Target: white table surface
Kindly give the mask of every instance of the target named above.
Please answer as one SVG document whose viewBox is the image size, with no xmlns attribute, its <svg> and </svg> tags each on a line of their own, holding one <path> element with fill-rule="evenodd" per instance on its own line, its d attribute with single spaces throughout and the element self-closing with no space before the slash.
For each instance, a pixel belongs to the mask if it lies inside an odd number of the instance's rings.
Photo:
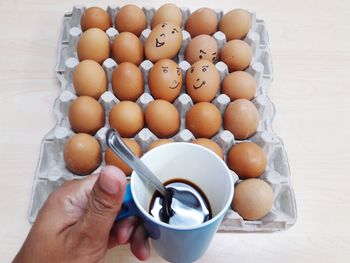
<svg viewBox="0 0 350 263">
<path fill-rule="evenodd" d="M 284 140 L 291 167 L 292 181 L 297 201 L 298 217 L 296 225 L 284 232 L 268 234 L 217 234 L 200 262 L 347 262 L 350 257 L 350 109 L 350 0 L 322 1 L 310 0 L 276 1 L 268 0 L 218 1 L 173 1 L 180 6 L 188 6 L 193 10 L 205 6 L 227 10 L 239 7 L 256 11 L 258 17 L 266 21 L 269 33 L 274 67 L 274 81 L 269 93 L 277 109 L 274 125 L 275 132 Z M 30 228 L 27 217 L 30 195 L 42 138 L 55 124 L 52 105 L 60 90 L 54 72 L 57 48 L 62 16 L 76 4 L 105 7 L 109 4 L 123 5 L 129 1 L 19 1 L 0 1 L 0 166 L 1 170 L 0 197 L 0 262 L 9 262 L 19 249 Z M 107 262 L 138 262 L 130 253 L 127 245 L 112 250 L 108 253 Z M 150 262 L 163 262 L 153 250 Z M 160 6 L 163 1 L 149 1 L 147 5 Z M 132 1 L 141 7 L 143 1 Z"/>
</svg>

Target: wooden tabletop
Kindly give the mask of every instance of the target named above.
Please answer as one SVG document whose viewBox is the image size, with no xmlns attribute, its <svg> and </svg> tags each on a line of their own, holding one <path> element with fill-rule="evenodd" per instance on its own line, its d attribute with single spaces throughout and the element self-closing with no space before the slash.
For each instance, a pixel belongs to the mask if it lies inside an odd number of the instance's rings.
<svg viewBox="0 0 350 263">
<path fill-rule="evenodd" d="M 346 0 L 328 1 L 305 0 L 285 1 L 228 1 L 173 1 L 180 6 L 188 6 L 193 10 L 205 6 L 227 10 L 239 7 L 256 11 L 258 17 L 266 21 L 269 33 L 274 67 L 274 81 L 269 94 L 276 107 L 277 112 L 274 122 L 274 130 L 284 141 L 291 167 L 292 181 L 297 201 L 298 217 L 296 225 L 284 232 L 268 234 L 217 234 L 206 253 L 198 262 L 346 262 L 350 257 L 350 109 L 350 2 Z M 63 13 L 71 10 L 74 3 L 92 7 L 97 1 L 55 1 L 34 0 L 30 1 L 1 1 L 0 6 L 0 165 L 1 169 L 0 198 L 0 262 L 9 262 L 18 251 L 30 228 L 27 218 L 31 189 L 39 154 L 41 140 L 54 125 L 53 103 L 59 92 L 59 84 L 54 74 L 61 21 Z M 112 250 L 108 253 L 107 262 L 137 262 L 130 252 L 127 245 Z M 109 4 L 124 5 L 129 1 L 98 1 L 99 6 L 105 7 Z M 153 250 L 150 262 L 164 262 Z M 147 5 L 158 7 L 162 1 L 153 1 Z M 140 6 L 145 1 L 132 1 Z"/>
</svg>

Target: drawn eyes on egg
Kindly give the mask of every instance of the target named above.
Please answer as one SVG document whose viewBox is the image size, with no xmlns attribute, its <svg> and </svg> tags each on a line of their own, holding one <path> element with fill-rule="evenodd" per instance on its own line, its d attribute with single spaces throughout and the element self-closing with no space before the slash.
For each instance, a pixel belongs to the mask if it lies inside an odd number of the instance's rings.
<svg viewBox="0 0 350 263">
<path fill-rule="evenodd" d="M 201 49 L 200 50 L 199 54 L 200 52 L 199 59 L 202 59 L 203 57 L 202 53 L 203 54 L 206 54 L 206 52 Z"/>
<path fill-rule="evenodd" d="M 216 59 L 216 53 L 215 51 L 212 55 L 213 57 L 212 56 L 212 61 L 213 63 Z"/>
<path fill-rule="evenodd" d="M 162 67 L 163 74 L 164 73 L 168 73 L 168 67 Z"/>
</svg>

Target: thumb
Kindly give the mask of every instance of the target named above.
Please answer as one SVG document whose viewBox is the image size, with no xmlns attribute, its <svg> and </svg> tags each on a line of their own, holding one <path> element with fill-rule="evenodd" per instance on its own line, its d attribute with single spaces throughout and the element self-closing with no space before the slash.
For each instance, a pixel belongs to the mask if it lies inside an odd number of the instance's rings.
<svg viewBox="0 0 350 263">
<path fill-rule="evenodd" d="M 126 178 L 124 173 L 119 169 L 113 166 L 106 166 L 101 172 L 91 191 L 85 213 L 80 222 L 80 230 L 86 235 L 97 241 L 101 241 L 108 240 L 109 234 L 114 223 L 116 217 L 121 207 L 125 193 L 126 183 Z"/>
</svg>

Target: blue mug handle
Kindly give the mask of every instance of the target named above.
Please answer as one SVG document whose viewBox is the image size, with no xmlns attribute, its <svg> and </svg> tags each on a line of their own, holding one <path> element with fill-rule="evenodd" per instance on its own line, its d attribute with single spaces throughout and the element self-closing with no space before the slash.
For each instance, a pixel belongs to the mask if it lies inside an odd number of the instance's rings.
<svg viewBox="0 0 350 263">
<path fill-rule="evenodd" d="M 123 202 L 121 209 L 115 220 L 117 222 L 125 218 L 132 216 L 138 216 L 142 218 L 142 214 L 137 207 L 132 196 L 131 192 L 131 188 L 130 184 L 128 184 L 127 183 L 126 190 Z M 160 235 L 159 228 L 154 225 L 156 224 L 153 224 L 148 221 L 144 221 L 144 226 L 146 226 L 147 235 L 152 238 L 155 239 L 159 239 Z"/>
<path fill-rule="evenodd" d="M 132 216 L 137 216 L 140 214 L 138 209 L 136 205 L 132 196 L 130 184 L 127 184 L 124 198 L 122 206 L 120 211 L 116 218 L 116 221 L 119 221 L 125 218 Z"/>
</svg>

